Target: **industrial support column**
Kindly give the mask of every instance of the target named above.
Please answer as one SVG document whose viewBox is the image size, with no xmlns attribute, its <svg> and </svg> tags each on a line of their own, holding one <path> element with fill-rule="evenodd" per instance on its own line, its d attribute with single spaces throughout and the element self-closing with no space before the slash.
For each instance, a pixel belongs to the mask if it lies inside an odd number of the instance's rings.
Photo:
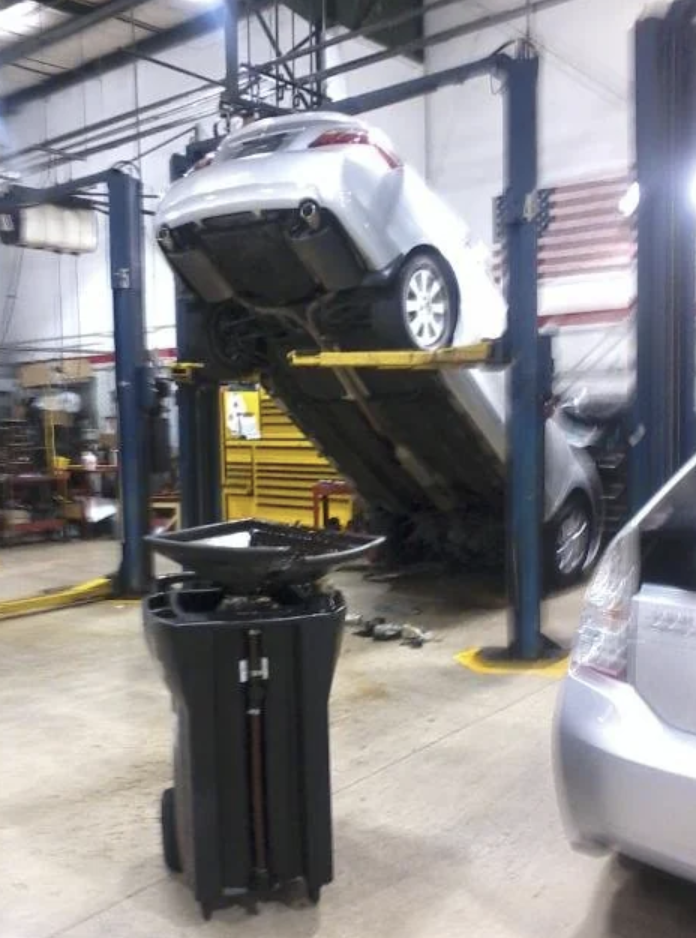
<svg viewBox="0 0 696 938">
<path fill-rule="evenodd" d="M 537 103 L 538 58 L 523 44 L 517 57 L 507 61 L 505 102 L 506 176 L 505 206 L 506 210 L 508 284 L 508 350 L 510 358 L 509 383 L 510 420 L 508 428 L 508 580 L 511 589 L 510 656 L 531 661 L 541 656 L 545 643 L 541 633 L 542 564 L 542 535 L 544 471 L 543 365 L 538 334 L 537 301 Z"/>
<path fill-rule="evenodd" d="M 223 112 L 237 101 L 239 96 L 239 62 L 238 39 L 238 0 L 224 0 L 225 12 L 224 28 L 225 58 L 226 73 L 225 78 L 225 87 L 221 97 L 220 107 Z"/>
<path fill-rule="evenodd" d="M 119 574 L 118 592 L 122 595 L 138 596 L 146 593 L 151 579 L 151 556 L 144 539 L 148 532 L 150 442 L 146 415 L 147 385 L 149 374 L 144 328 L 142 260 L 143 256 L 142 205 L 142 185 L 140 180 L 126 173 L 114 170 L 107 174 L 109 201 L 110 264 L 113 297 L 115 362 L 119 426 L 119 458 L 122 536 L 122 559 Z"/>
<path fill-rule="evenodd" d="M 696 175 L 696 32 L 693 21 L 696 10 L 695 0 L 677 0 L 663 17 L 651 15 L 639 21 L 635 28 L 636 166 L 640 198 L 638 209 L 638 258 L 636 328 L 637 353 L 634 442 L 630 467 L 632 510 L 638 510 L 694 452 L 694 386 L 696 211 L 693 198 Z"/>
<path fill-rule="evenodd" d="M 220 436 L 220 382 L 206 376 L 205 371 L 201 377 L 195 376 L 190 383 L 178 385 L 177 402 L 179 426 L 179 475 L 181 499 L 181 527 L 191 527 L 222 520 Z M 206 312 L 177 285 L 176 316 L 177 351 L 179 361 L 206 363 L 205 344 L 202 339 Z"/>
<path fill-rule="evenodd" d="M 180 384 L 177 390 L 177 401 L 179 436 L 179 484 L 181 499 L 181 525 L 187 528 L 222 520 L 220 437 L 220 382 L 206 371 L 197 371 L 190 382 Z M 206 364 L 209 351 L 206 335 L 208 310 L 186 290 L 177 279 L 175 313 L 178 358 L 180 362 Z M 183 176 L 200 159 L 218 145 L 218 140 L 197 141 L 187 146 L 185 154 L 174 154 L 170 161 L 170 175 L 172 182 Z"/>
</svg>

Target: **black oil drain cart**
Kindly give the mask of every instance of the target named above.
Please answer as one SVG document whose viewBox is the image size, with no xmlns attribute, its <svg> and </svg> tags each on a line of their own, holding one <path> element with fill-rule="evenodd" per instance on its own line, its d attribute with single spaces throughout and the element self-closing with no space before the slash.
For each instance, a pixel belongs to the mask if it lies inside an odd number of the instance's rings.
<svg viewBox="0 0 696 938">
<path fill-rule="evenodd" d="M 203 526 L 147 539 L 155 550 L 180 564 L 185 572 L 158 579 L 156 591 L 144 601 L 145 631 L 149 647 L 162 666 L 175 710 L 174 785 L 162 794 L 162 827 L 165 861 L 172 871 L 182 872 L 206 918 L 223 906 L 281 895 L 283 888 L 303 880 L 309 900 L 318 901 L 321 887 L 332 880 L 332 852 L 328 701 L 346 613 L 344 596 L 319 581 L 332 569 L 365 554 L 380 543 L 380 538 L 249 520 Z"/>
</svg>

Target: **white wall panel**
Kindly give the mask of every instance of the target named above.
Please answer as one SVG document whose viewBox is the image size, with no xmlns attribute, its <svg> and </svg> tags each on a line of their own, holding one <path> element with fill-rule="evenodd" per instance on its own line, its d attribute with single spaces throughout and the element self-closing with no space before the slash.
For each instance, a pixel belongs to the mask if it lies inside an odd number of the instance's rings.
<svg viewBox="0 0 696 938">
<path fill-rule="evenodd" d="M 591 394 L 608 393 L 627 396 L 634 387 L 635 361 L 635 334 L 632 320 L 627 319 L 617 323 L 602 323 L 583 325 L 566 325 L 556 331 L 552 343 L 554 362 L 556 392 L 563 394 L 576 395 L 585 392 Z"/>
<path fill-rule="evenodd" d="M 643 0 L 570 0 L 531 17 L 531 33 L 540 55 L 539 139 L 540 187 L 615 176 L 629 170 L 632 160 L 632 27 L 644 8 Z M 430 182 L 458 209 L 470 224 L 473 235 L 490 245 L 493 237 L 492 199 L 503 190 L 503 113 L 499 82 L 480 78 L 463 86 L 441 90 L 427 99 L 428 148 L 427 161 Z M 542 283 L 540 291 L 541 314 L 560 314 L 586 310 L 626 308 L 635 296 L 635 277 L 629 272 Z M 515 20 L 431 47 L 426 54 L 426 67 L 429 73 L 488 55 L 505 44 L 524 35 L 527 23 L 522 15 Z M 463 22 L 462 5 L 454 6 L 427 16 L 428 35 Z M 475 19 L 517 5 L 509 0 L 472 0 L 466 6 L 466 18 Z"/>
<path fill-rule="evenodd" d="M 644 6 L 643 0 L 571 0 L 532 17 L 532 34 L 541 56 L 539 119 L 541 185 L 548 185 L 625 171 L 631 160 L 630 113 L 631 28 Z M 479 78 L 465 85 L 441 90 L 427 99 L 428 141 L 428 169 L 431 182 L 466 215 L 475 234 L 489 242 L 492 237 L 490 198 L 501 191 L 503 142 L 500 88 L 498 82 Z M 431 47 L 426 54 L 426 68 L 430 73 L 487 55 L 524 34 L 525 20 L 521 18 Z M 427 16 L 427 33 L 434 33 L 462 22 L 462 9 L 458 4 Z M 496 0 L 466 4 L 470 19 L 515 4 Z"/>
</svg>

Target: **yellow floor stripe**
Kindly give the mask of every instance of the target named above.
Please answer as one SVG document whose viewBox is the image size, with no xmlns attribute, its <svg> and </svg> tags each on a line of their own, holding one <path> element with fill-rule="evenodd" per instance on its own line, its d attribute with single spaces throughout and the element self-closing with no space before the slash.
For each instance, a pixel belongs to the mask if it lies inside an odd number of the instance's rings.
<svg viewBox="0 0 696 938">
<path fill-rule="evenodd" d="M 565 675 L 568 665 L 568 656 L 558 659 L 541 660 L 533 662 L 500 660 L 492 661 L 482 657 L 480 648 L 469 648 L 455 655 L 455 660 L 464 667 L 478 674 L 499 675 L 522 674 L 553 678 L 559 678 Z"/>
<path fill-rule="evenodd" d="M 63 608 L 73 605 L 109 598 L 113 593 L 112 579 L 105 577 L 100 577 L 75 586 L 12 600 L 0 601 L 0 620 Z"/>
</svg>

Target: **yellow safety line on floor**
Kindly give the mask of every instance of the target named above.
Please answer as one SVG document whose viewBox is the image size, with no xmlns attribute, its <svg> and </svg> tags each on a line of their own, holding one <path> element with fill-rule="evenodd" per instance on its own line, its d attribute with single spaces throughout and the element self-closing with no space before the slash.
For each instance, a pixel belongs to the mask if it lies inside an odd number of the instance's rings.
<svg viewBox="0 0 696 938">
<path fill-rule="evenodd" d="M 524 674 L 541 677 L 558 678 L 565 676 L 568 665 L 568 656 L 559 659 L 528 662 L 520 661 L 488 660 L 481 656 L 481 648 L 469 648 L 455 655 L 455 660 L 464 667 L 478 674 L 499 675 Z"/>
<path fill-rule="evenodd" d="M 112 579 L 105 577 L 100 577 L 75 586 L 11 600 L 0 601 L 0 620 L 8 619 L 68 607 L 73 605 L 91 602 L 108 598 L 113 594 L 113 588 Z"/>
</svg>

